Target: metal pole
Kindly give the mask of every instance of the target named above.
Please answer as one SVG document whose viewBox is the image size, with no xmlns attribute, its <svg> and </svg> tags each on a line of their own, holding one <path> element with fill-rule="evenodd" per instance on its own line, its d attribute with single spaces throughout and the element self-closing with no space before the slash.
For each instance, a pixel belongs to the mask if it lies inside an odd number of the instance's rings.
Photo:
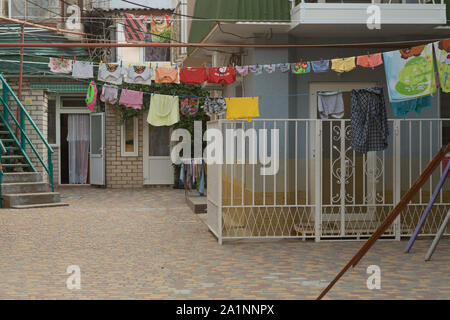
<svg viewBox="0 0 450 320">
<path fill-rule="evenodd" d="M 413 245 L 430 211 L 445 181 L 450 170 L 450 161 L 448 161 L 443 173 L 435 189 L 433 194 L 426 207 L 410 239 L 409 240 L 407 245 L 405 249 L 405 253 L 408 253 Z"/>
<path fill-rule="evenodd" d="M 218 43 L 27 43 L 23 44 L 19 43 L 0 43 L 0 47 L 14 48 L 19 47 L 30 47 L 35 48 L 58 47 L 68 48 L 72 47 L 85 48 L 110 47 L 170 47 L 217 48 L 379 48 L 400 49 L 423 43 L 426 41 L 419 41 L 414 43 L 406 42 L 401 46 L 398 42 L 394 44 L 384 43 L 366 43 L 344 44 L 258 44 L 248 43 L 240 44 Z M 441 39 L 433 39 L 437 41 Z M 427 40 L 428 42 L 432 40 Z"/>
<path fill-rule="evenodd" d="M 22 100 L 22 96 L 23 76 L 23 67 L 24 49 L 25 48 L 21 47 L 20 52 L 20 57 L 19 76 L 19 80 L 18 97 L 19 101 Z M 18 118 L 19 119 L 21 128 L 24 129 L 24 116 L 19 105 L 18 104 L 16 111 L 16 118 Z M 22 24 L 21 27 L 21 44 L 24 44 L 24 24 Z M 21 144 L 23 150 L 25 146 L 25 139 L 22 133 L 21 138 Z M 16 127 L 16 136 L 19 140 L 19 129 L 20 128 Z"/>
<path fill-rule="evenodd" d="M 449 210 L 434 239 L 425 257 L 425 261 L 429 261 L 435 250 L 440 239 L 444 233 L 445 229 L 447 226 L 450 220 L 450 210 Z"/>
</svg>

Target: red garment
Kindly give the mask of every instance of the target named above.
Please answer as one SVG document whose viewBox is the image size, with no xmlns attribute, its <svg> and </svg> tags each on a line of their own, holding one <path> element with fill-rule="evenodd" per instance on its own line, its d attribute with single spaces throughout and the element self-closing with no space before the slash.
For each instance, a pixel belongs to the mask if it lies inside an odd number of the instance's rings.
<svg viewBox="0 0 450 320">
<path fill-rule="evenodd" d="M 209 67 L 208 82 L 211 83 L 216 83 L 224 85 L 230 84 L 236 81 L 236 76 L 235 71 L 233 67 L 211 67 L 210 69 Z"/>
<path fill-rule="evenodd" d="M 180 71 L 180 80 L 182 83 L 193 84 L 200 84 L 206 81 L 207 81 L 208 77 L 206 72 L 206 68 L 202 67 L 182 67 Z"/>
</svg>

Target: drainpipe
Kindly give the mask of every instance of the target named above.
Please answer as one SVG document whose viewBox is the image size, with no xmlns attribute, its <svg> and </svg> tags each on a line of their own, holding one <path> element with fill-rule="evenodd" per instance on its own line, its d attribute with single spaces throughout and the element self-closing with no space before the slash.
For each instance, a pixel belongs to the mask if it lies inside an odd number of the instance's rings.
<svg viewBox="0 0 450 320">
<path fill-rule="evenodd" d="M 186 43 L 188 41 L 187 30 L 187 17 L 186 19 L 187 11 L 187 4 L 186 0 L 180 0 L 181 12 L 182 16 L 181 25 L 181 41 L 182 43 Z M 181 49 L 181 53 L 182 55 L 186 55 L 187 53 L 187 49 L 186 47 L 182 47 Z"/>
<path fill-rule="evenodd" d="M 19 75 L 19 79 L 18 98 L 20 102 L 22 99 L 23 73 L 23 64 L 24 50 L 23 46 L 20 50 L 20 60 Z M 20 106 L 17 106 L 16 113 L 16 119 L 19 119 L 20 126 L 23 130 L 24 128 L 24 116 L 22 111 L 21 110 Z M 24 44 L 24 24 L 22 24 L 21 27 L 21 43 Z M 16 136 L 19 140 L 19 129 L 20 128 L 16 127 Z M 22 137 L 21 141 L 21 145 L 23 149 L 24 147 L 24 137 Z"/>
</svg>

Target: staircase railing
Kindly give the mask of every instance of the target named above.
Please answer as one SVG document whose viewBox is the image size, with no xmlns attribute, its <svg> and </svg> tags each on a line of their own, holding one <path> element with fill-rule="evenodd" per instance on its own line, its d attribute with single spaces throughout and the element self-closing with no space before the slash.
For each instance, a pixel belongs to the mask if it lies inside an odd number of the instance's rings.
<svg viewBox="0 0 450 320">
<path fill-rule="evenodd" d="M 0 119 L 4 122 L 7 129 L 11 134 L 12 137 L 21 150 L 26 160 L 34 171 L 37 171 L 35 167 L 32 163 L 26 151 L 26 145 L 27 143 L 49 176 L 49 182 L 53 192 L 54 190 L 54 184 L 53 171 L 52 154 L 54 151 L 49 144 L 29 114 L 2 75 L 0 75 L 0 80 L 2 84 L 3 91 L 0 100 L 3 106 L 3 113 L 0 111 Z M 36 133 L 47 149 L 47 165 L 44 161 L 34 145 L 29 138 L 25 130 L 25 122 L 26 118 Z M 8 95 L 9 93 L 19 107 L 20 113 L 20 117 L 19 122 L 9 107 Z M 16 137 L 10 125 L 9 120 L 11 118 L 20 132 L 20 142 Z"/>
</svg>

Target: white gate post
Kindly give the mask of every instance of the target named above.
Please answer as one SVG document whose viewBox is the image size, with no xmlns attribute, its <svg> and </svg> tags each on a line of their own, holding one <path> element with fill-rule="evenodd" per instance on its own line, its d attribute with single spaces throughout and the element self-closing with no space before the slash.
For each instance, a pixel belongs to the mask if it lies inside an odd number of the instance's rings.
<svg viewBox="0 0 450 320">
<path fill-rule="evenodd" d="M 321 238 L 322 222 L 322 121 L 318 120 L 315 120 L 316 125 L 315 126 L 316 133 L 315 136 L 315 145 L 314 149 L 315 167 L 315 220 L 315 241 L 319 242 Z"/>
<path fill-rule="evenodd" d="M 400 121 L 401 120 L 397 119 L 393 121 L 393 144 L 394 142 L 393 148 L 394 158 L 393 156 L 394 165 L 393 198 L 393 204 L 394 206 L 400 201 L 401 195 L 401 148 L 400 125 Z M 395 239 L 400 242 L 401 236 L 401 213 L 394 221 L 394 229 Z"/>
<path fill-rule="evenodd" d="M 224 162 L 222 158 L 219 164 L 217 164 L 217 165 L 219 169 L 218 176 L 218 228 L 218 241 L 221 246 L 222 244 L 222 208 L 223 204 L 222 195 L 222 186 L 223 182 L 222 177 L 223 164 Z M 219 120 L 217 120 L 218 126 L 219 131 L 223 134 L 222 127 L 222 122 L 219 118 Z M 223 147 L 224 143 L 222 146 Z"/>
</svg>

